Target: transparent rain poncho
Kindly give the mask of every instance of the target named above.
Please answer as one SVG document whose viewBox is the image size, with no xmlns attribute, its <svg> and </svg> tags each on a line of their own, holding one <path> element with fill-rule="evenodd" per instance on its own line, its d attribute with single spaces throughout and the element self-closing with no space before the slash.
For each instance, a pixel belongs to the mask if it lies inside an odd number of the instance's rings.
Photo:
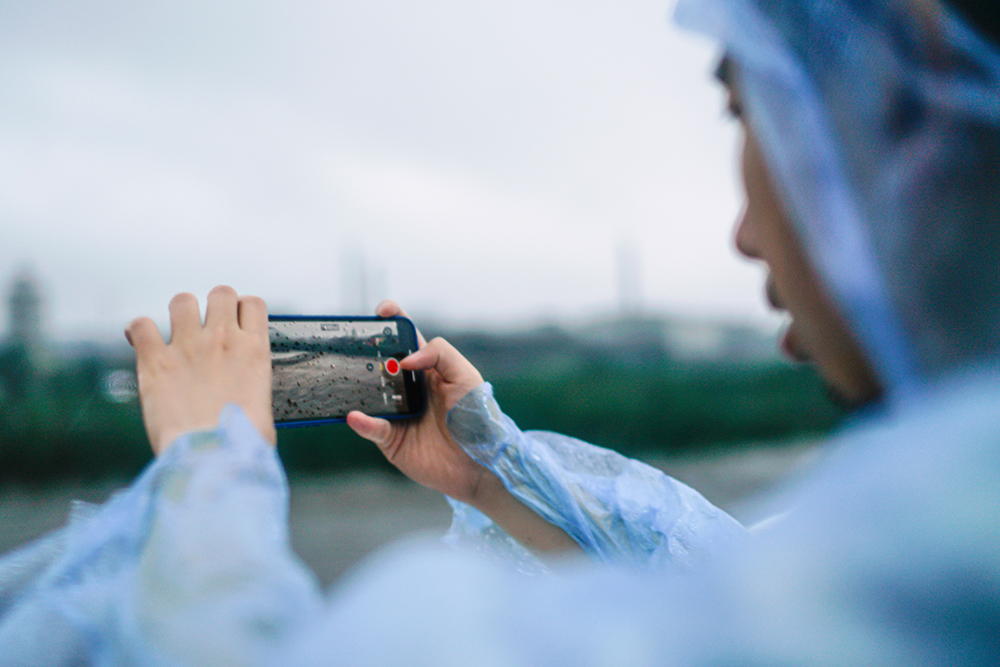
<svg viewBox="0 0 1000 667">
<path fill-rule="evenodd" d="M 761 143 L 775 183 L 815 269 L 871 359 L 888 394 L 882 408 L 858 419 L 832 442 L 826 464 L 784 491 L 774 504 L 792 509 L 783 520 L 749 536 L 692 490 L 644 466 L 556 434 L 522 432 L 501 414 L 486 385 L 469 394 L 448 417 L 453 435 L 521 500 L 568 532 L 593 558 L 540 567 L 483 516 L 458 503 L 449 539 L 456 548 L 426 542 L 397 544 L 325 594 L 288 548 L 285 480 L 275 453 L 238 409 L 227 408 L 216 431 L 184 435 L 124 492 L 101 507 L 78 510 L 68 528 L 0 560 L 0 663 L 16 665 L 387 665 L 916 665 L 994 665 L 1000 662 L 1000 395 L 997 268 L 1000 69 L 995 51 L 948 12 L 915 20 L 898 0 L 680 0 L 678 20 L 718 38 L 737 69 L 742 107 Z"/>
<path fill-rule="evenodd" d="M 694 567 L 743 537 L 741 526 L 686 485 L 645 464 L 575 439 L 549 432 L 522 432 L 499 408 L 487 383 L 466 395 L 449 413 L 448 424 L 452 436 L 474 459 L 497 474 L 516 498 L 568 533 L 591 556 L 608 563 L 647 567 Z M 495 553 L 503 553 L 530 571 L 544 566 L 477 510 L 452 500 L 456 515 L 446 540 L 457 544 L 460 540 L 482 541 Z"/>
</svg>

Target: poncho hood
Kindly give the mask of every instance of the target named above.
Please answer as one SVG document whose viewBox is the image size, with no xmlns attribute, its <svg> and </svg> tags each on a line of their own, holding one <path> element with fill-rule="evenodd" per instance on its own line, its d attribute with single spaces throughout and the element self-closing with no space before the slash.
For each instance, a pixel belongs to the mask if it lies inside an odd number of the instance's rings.
<svg viewBox="0 0 1000 667">
<path fill-rule="evenodd" d="M 919 4 L 887 0 L 679 0 L 675 17 L 678 23 L 717 38 L 737 71 L 743 114 L 757 136 L 776 187 L 814 269 L 855 334 L 892 401 L 900 400 L 947 376 L 973 368 L 996 366 L 1000 353 L 1000 56 L 994 46 L 947 9 L 918 11 Z"/>
</svg>

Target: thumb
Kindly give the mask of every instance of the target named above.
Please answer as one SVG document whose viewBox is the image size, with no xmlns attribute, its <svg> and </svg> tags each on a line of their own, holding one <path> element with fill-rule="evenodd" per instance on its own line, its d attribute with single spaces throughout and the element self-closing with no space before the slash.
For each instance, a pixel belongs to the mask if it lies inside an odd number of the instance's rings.
<svg viewBox="0 0 1000 667">
<path fill-rule="evenodd" d="M 348 426 L 360 436 L 374 443 L 382 450 L 389 442 L 392 435 L 392 426 L 387 420 L 371 417 L 359 411 L 353 411 L 348 414 L 346 419 Z"/>
</svg>

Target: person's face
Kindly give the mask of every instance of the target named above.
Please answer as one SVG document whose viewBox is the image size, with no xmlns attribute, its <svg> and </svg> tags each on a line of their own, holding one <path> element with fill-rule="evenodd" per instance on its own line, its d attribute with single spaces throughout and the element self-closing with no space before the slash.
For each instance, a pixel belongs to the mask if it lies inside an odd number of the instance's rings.
<svg viewBox="0 0 1000 667">
<path fill-rule="evenodd" d="M 740 116 L 737 93 L 730 83 L 731 109 L 743 125 L 742 175 L 745 192 L 745 206 L 736 227 L 735 240 L 738 251 L 746 257 L 761 261 L 767 267 L 767 297 L 772 306 L 790 313 L 791 321 L 782 338 L 782 349 L 794 360 L 814 362 L 835 393 L 851 403 L 863 403 L 878 397 L 881 389 L 867 361 L 836 310 L 826 296 L 809 264 L 775 191 L 755 136 Z"/>
</svg>

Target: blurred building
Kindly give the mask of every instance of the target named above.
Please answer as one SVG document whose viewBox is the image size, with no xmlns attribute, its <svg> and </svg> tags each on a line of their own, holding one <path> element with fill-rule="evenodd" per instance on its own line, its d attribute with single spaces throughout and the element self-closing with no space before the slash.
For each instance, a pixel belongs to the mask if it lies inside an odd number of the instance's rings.
<svg viewBox="0 0 1000 667">
<path fill-rule="evenodd" d="M 52 360 L 43 325 L 43 300 L 41 287 L 35 275 L 30 270 L 24 269 L 15 275 L 6 300 L 9 328 L 0 348 L 0 395 L 6 395 L 15 400 L 23 398 L 39 391 L 44 378 L 51 370 Z"/>
<path fill-rule="evenodd" d="M 103 344 L 92 341 L 56 342 L 48 335 L 45 323 L 45 300 L 41 282 L 31 270 L 23 269 L 13 277 L 5 300 L 8 328 L 0 340 L 0 401 L 16 403 L 35 397 L 50 395 L 58 386 L 62 392 L 82 397 L 98 390 L 106 399 L 116 402 L 132 400 L 136 393 L 131 351 L 123 343 Z"/>
</svg>

